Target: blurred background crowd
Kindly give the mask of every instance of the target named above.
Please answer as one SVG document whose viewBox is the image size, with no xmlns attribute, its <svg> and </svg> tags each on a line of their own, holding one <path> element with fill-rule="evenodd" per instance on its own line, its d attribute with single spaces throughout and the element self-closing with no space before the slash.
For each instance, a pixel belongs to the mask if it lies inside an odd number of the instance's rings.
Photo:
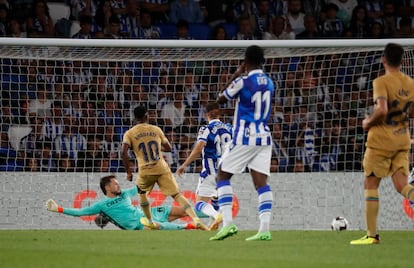
<svg viewBox="0 0 414 268">
<path fill-rule="evenodd" d="M 273 39 L 342 38 L 376 38 L 413 37 L 414 0 L 373 0 L 369 1 L 353 0 L 190 0 L 64 0 L 58 1 L 36 0 L 0 0 L 0 36 L 27 37 L 107 38 L 157 39 L 161 38 L 178 39 L 234 39 L 238 40 Z"/>
<path fill-rule="evenodd" d="M 124 172 L 119 156 L 123 133 L 133 124 L 132 110 L 138 105 L 145 105 L 149 110 L 150 122 L 163 128 L 173 145 L 173 151 L 165 155 L 173 171 L 187 158 L 196 139 L 199 127 L 206 123 L 205 107 L 208 102 L 216 99 L 218 93 L 229 81 L 229 77 L 240 64 L 240 59 L 212 61 L 208 59 L 192 61 L 182 60 L 166 62 L 129 60 L 127 57 L 118 61 L 19 59 L 1 58 L 1 126 L 0 171 L 41 171 Z M 292 0 L 284 1 L 262 0 L 227 1 L 161 0 L 116 0 L 108 1 L 78 0 L 54 2 L 41 0 L 27 1 L 0 1 L 0 33 L 4 36 L 28 37 L 105 38 L 139 38 L 216 39 L 271 39 L 372 38 L 411 37 L 412 27 L 411 17 L 414 7 L 410 1 L 367 1 L 345 0 L 320 1 Z M 360 52 L 338 52 L 334 54 L 307 56 L 268 57 L 264 67 L 277 85 L 273 114 L 270 124 L 274 141 L 271 172 L 360 171 L 365 135 L 361 127 L 363 117 L 372 111 L 371 81 L 383 72 L 380 60 L 382 51 Z M 222 121 L 232 123 L 232 103 L 222 107 Z M 187 172 L 200 172 L 200 162 L 196 161 L 187 168 Z M 51 6 L 66 7 L 65 13 L 53 14 Z M 131 162 L 135 164 L 134 156 L 130 154 Z"/>
</svg>

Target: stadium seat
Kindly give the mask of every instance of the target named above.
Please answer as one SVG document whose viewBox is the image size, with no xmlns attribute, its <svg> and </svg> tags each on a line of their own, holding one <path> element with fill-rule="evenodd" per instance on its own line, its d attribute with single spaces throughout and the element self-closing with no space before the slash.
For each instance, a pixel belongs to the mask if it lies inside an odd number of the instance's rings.
<svg viewBox="0 0 414 268">
<path fill-rule="evenodd" d="M 70 37 L 71 37 L 77 33 L 78 33 L 78 32 L 81 28 L 79 22 L 80 21 L 72 21 L 72 23 L 70 31 Z"/>
<path fill-rule="evenodd" d="M 49 12 L 52 19 L 55 24 L 59 19 L 64 18 L 69 19 L 70 17 L 70 8 L 67 4 L 60 2 L 48 2 L 47 5 L 49 8 Z"/>
<path fill-rule="evenodd" d="M 163 24 L 159 24 L 155 26 L 157 26 L 160 28 L 161 32 L 161 39 L 175 39 L 177 35 L 176 31 L 177 33 L 176 25 L 171 23 L 167 23 Z"/>
<path fill-rule="evenodd" d="M 206 40 L 210 39 L 211 29 L 209 25 L 204 23 L 190 23 L 189 26 L 189 35 L 195 39 L 200 40 Z"/>
<path fill-rule="evenodd" d="M 227 33 L 227 37 L 228 39 L 232 39 L 235 35 L 236 36 L 238 29 L 236 24 L 234 23 L 224 23 L 222 24 L 225 29 Z"/>
</svg>

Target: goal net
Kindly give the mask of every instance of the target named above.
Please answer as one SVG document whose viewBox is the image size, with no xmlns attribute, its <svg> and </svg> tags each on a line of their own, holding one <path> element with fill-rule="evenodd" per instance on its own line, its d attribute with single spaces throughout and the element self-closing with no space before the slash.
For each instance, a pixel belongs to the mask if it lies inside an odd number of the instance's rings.
<svg viewBox="0 0 414 268">
<path fill-rule="evenodd" d="M 149 110 L 150 122 L 161 127 L 173 145 L 173 150 L 165 156 L 173 171 L 189 156 L 196 140 L 199 127 L 206 123 L 205 107 L 208 102 L 215 100 L 243 59 L 245 48 L 254 43 L 266 49 L 264 69 L 277 85 L 270 125 L 273 134 L 274 146 L 272 158 L 272 172 L 297 174 L 301 172 L 346 172 L 359 175 L 366 136 L 361 127 L 362 119 L 372 111 L 372 80 L 384 72 L 381 62 L 382 50 L 387 42 L 401 43 L 406 50 L 403 71 L 413 77 L 414 41 L 408 39 L 378 40 L 235 41 L 95 40 L 48 39 L 21 39 L 1 38 L 0 43 L 1 83 L 1 145 L 0 170 L 15 174 L 40 171 L 44 174 L 78 172 L 92 174 L 125 172 L 120 155 L 120 151 L 123 133 L 133 124 L 132 110 L 138 105 L 145 105 Z M 222 120 L 231 124 L 233 103 L 222 106 Z M 186 173 L 199 173 L 202 167 L 198 159 L 187 168 Z M 131 163 L 135 163 L 134 154 L 130 154 Z"/>
<path fill-rule="evenodd" d="M 1 169 L 15 171 L 31 170 L 62 171 L 119 171 L 123 169 L 119 154 L 122 135 L 132 124 L 132 110 L 137 105 L 144 105 L 148 107 L 152 122 L 164 129 L 174 143 L 174 150 L 167 158 L 173 170 L 187 157 L 196 138 L 198 128 L 206 122 L 204 109 L 207 102 L 215 99 L 243 58 L 244 50 L 249 42 L 194 41 L 169 43 L 161 40 L 78 40 L 6 39 L 2 43 L 0 54 L 2 70 L 1 86 L 2 102 L 2 144 Z M 299 171 L 360 171 L 364 137 L 360 122 L 372 108 L 371 81 L 382 73 L 381 54 L 387 40 L 324 40 L 320 41 L 299 41 L 257 42 L 265 48 L 266 60 L 264 68 L 274 81 L 277 88 L 271 125 L 275 142 L 272 171 L 286 172 Z M 410 41 L 404 40 L 407 50 L 404 71 L 411 75 L 413 71 L 413 59 Z M 224 107 L 223 120 L 230 123 L 232 116 L 232 103 Z M 200 171 L 200 163 L 196 161 L 187 169 L 192 172 Z M 178 108 L 177 97 L 182 90 L 184 108 Z M 69 141 L 68 136 L 75 134 Z"/>
</svg>

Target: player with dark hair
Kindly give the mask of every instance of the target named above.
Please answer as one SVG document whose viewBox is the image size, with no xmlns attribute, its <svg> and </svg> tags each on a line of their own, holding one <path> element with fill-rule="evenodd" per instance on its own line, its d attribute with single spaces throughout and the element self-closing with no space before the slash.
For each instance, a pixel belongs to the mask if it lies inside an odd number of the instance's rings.
<svg viewBox="0 0 414 268">
<path fill-rule="evenodd" d="M 225 148 L 231 140 L 232 130 L 231 126 L 220 121 L 220 112 L 218 102 L 207 103 L 206 110 L 206 115 L 208 122 L 208 124 L 201 127 L 198 133 L 197 141 L 191 153 L 182 165 L 177 169 L 176 174 L 180 177 L 184 172 L 186 167 L 195 160 L 202 154 L 202 170 L 199 176 L 199 180 L 196 192 L 196 204 L 195 209 L 204 214 L 215 219 L 209 226 L 209 230 L 216 230 L 222 221 L 222 215 L 210 203 L 213 198 L 217 197 L 217 193 L 215 177 L 217 173 L 218 162 Z"/>
<path fill-rule="evenodd" d="M 169 167 L 162 154 L 162 151 L 171 151 L 171 144 L 161 129 L 157 126 L 152 125 L 148 123 L 148 113 L 145 106 L 137 106 L 134 110 L 134 116 L 137 124 L 127 131 L 124 135 L 122 145 L 122 156 L 123 162 L 127 175 L 127 180 L 132 181 L 132 172 L 129 161 L 128 150 L 132 149 L 136 157 L 138 165 L 138 174 L 136 182 L 141 207 L 147 218 L 142 218 L 142 223 L 149 228 L 156 227 L 152 220 L 152 216 L 147 195 L 157 183 L 163 195 L 170 196 L 179 203 L 184 210 L 192 219 L 197 228 L 206 230 L 207 228 L 201 221 L 195 213 L 188 200 L 181 194 L 176 181 Z"/>
<path fill-rule="evenodd" d="M 385 74 L 377 78 L 373 81 L 373 97 L 375 105 L 373 113 L 362 121 L 362 127 L 368 134 L 363 162 L 365 179 L 364 184 L 365 206 L 365 214 L 367 229 L 367 234 L 361 238 L 350 242 L 352 245 L 363 245 L 378 244 L 380 240 L 377 229 L 377 221 L 379 209 L 379 197 L 378 188 L 383 177 L 391 176 L 396 191 L 413 202 L 414 200 L 414 186 L 409 184 L 407 180 L 409 173 L 409 152 L 411 147 L 408 115 L 413 117 L 414 89 L 414 80 L 400 71 L 404 50 L 399 44 L 390 43 L 386 45 L 382 58 L 382 63 L 385 69 Z"/>
<path fill-rule="evenodd" d="M 274 93 L 274 85 L 272 81 L 263 71 L 261 66 L 265 62 L 263 49 L 254 45 L 246 49 L 244 61 L 233 75 L 231 84 L 220 93 L 217 102 L 223 104 L 230 100 L 236 99 L 237 103 L 234 114 L 233 135 L 230 145 L 225 151 L 220 162 L 217 177 L 218 200 L 223 219 L 223 226 L 217 234 L 209 240 L 222 240 L 237 233 L 239 228 L 233 223 L 232 212 L 233 191 L 230 180 L 234 173 L 243 173 L 248 167 L 258 196 L 258 212 L 260 224 L 258 233 L 246 239 L 247 241 L 264 240 L 271 240 L 271 234 L 269 230 L 273 199 L 273 195 L 270 187 L 267 182 L 270 171 L 272 148 L 272 138 L 268 123 L 272 107 L 272 100 Z"/>
<path fill-rule="evenodd" d="M 101 178 L 100 183 L 100 188 L 106 197 L 100 200 L 88 207 L 78 209 L 76 208 L 64 208 L 60 206 L 52 199 L 47 200 L 46 205 L 47 210 L 73 216 L 82 216 L 99 214 L 95 221 L 99 227 L 105 226 L 108 221 L 122 229 L 127 230 L 140 230 L 144 229 L 144 225 L 139 220 L 145 216 L 141 209 L 132 205 L 131 197 L 136 196 L 138 192 L 137 186 L 127 189 L 121 189 L 115 175 L 110 175 Z M 159 206 L 151 209 L 153 215 L 156 222 L 153 229 L 170 230 L 193 229 L 196 227 L 191 224 L 183 224 L 169 223 L 172 221 L 187 216 L 183 209 L 178 207 L 164 206 Z"/>
</svg>

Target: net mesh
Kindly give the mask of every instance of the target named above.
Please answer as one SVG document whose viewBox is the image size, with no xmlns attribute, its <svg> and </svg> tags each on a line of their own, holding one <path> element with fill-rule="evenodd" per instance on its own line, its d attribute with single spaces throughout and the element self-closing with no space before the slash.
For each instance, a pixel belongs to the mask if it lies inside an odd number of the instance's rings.
<svg viewBox="0 0 414 268">
<path fill-rule="evenodd" d="M 1 127 L 1 169 L 11 171 L 55 171 L 124 172 L 120 157 L 120 150 L 123 133 L 132 125 L 132 111 L 138 104 L 149 107 L 150 121 L 163 129 L 173 144 L 173 151 L 165 156 L 173 170 L 187 158 L 196 140 L 199 127 L 206 123 L 205 106 L 207 102 L 215 99 L 243 58 L 245 47 L 182 47 L 156 46 L 152 47 L 82 46 L 70 46 L 48 45 L 32 45 L 26 43 L 19 45 L 4 44 L 0 49 L 2 106 Z M 365 115 L 373 110 L 371 81 L 382 73 L 381 58 L 383 46 L 355 47 L 351 46 L 343 47 L 273 47 L 266 44 L 264 68 L 274 81 L 277 88 L 274 100 L 274 109 L 270 124 L 275 144 L 272 159 L 272 171 L 286 172 L 315 171 L 360 171 L 365 135 L 361 128 L 361 122 Z M 406 52 L 403 71 L 413 76 L 413 46 L 405 46 Z M 231 123 L 233 103 L 222 107 L 224 121 Z M 186 172 L 198 172 L 201 168 L 200 161 L 195 161 Z M 182 110 L 175 105 L 183 90 Z"/>
</svg>

